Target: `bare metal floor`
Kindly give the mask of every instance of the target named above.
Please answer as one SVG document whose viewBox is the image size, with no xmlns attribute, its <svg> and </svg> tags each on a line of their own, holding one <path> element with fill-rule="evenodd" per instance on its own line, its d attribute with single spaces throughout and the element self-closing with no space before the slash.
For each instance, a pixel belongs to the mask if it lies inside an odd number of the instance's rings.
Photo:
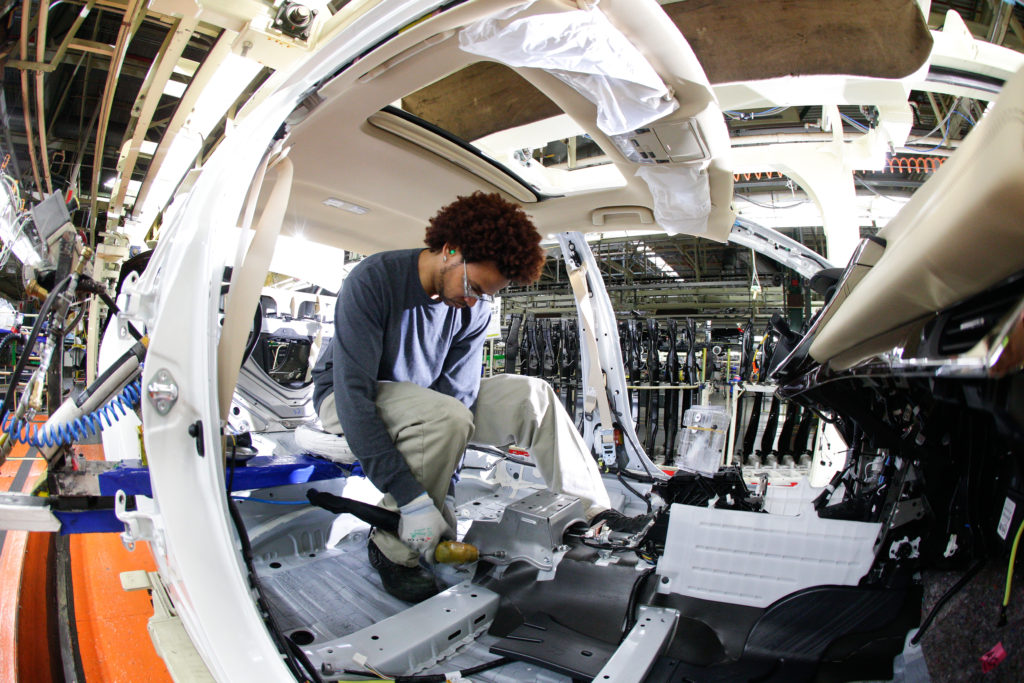
<svg viewBox="0 0 1024 683">
<path fill-rule="evenodd" d="M 304 648 L 308 653 L 326 642 L 347 635 L 400 612 L 409 605 L 385 593 L 376 572 L 369 564 L 365 550 L 368 527 L 362 526 L 351 531 L 333 548 L 303 557 L 280 558 L 270 562 L 258 562 L 256 566 L 272 610 L 283 633 L 300 643 L 311 634 L 315 640 Z M 515 662 L 493 670 L 473 675 L 473 680 L 494 683 L 519 683 L 524 680 L 541 683 L 569 683 L 571 679 L 523 662 Z M 499 658 L 488 651 L 496 639 L 485 633 L 444 661 L 419 673 L 442 673 L 469 668 Z M 449 577 L 453 582 L 468 579 L 468 575 Z M 386 674 L 398 674 L 411 672 L 382 672 Z"/>
</svg>

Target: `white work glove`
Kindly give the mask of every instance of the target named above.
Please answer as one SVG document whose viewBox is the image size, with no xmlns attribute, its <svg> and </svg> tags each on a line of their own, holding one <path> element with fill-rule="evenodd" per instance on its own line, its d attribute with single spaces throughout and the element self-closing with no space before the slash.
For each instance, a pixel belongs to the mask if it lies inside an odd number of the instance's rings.
<svg viewBox="0 0 1024 683">
<path fill-rule="evenodd" d="M 451 529 L 429 496 L 424 493 L 399 508 L 401 516 L 398 531 L 398 535 L 402 542 L 424 557 L 429 563 L 433 563 L 433 552 L 443 536 L 451 535 Z"/>
</svg>

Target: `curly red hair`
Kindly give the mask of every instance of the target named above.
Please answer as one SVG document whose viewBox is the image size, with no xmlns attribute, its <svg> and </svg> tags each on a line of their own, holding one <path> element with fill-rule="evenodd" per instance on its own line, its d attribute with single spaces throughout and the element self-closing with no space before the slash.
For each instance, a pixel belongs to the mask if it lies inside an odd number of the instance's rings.
<svg viewBox="0 0 1024 683">
<path fill-rule="evenodd" d="M 503 277 L 521 284 L 531 284 L 539 278 L 545 261 L 545 252 L 539 245 L 541 237 L 533 223 L 520 206 L 505 200 L 497 193 L 486 194 L 478 191 L 468 196 L 459 196 L 456 201 L 441 208 L 431 220 L 424 241 L 432 251 L 439 251 L 446 245 L 460 249 L 466 262 L 494 261 Z"/>
</svg>

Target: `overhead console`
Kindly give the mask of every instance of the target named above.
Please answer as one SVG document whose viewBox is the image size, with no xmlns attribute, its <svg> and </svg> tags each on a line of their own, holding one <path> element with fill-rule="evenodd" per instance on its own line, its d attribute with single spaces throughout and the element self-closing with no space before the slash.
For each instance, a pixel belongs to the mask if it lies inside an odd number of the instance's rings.
<svg viewBox="0 0 1024 683">
<path fill-rule="evenodd" d="M 710 159 L 710 151 L 699 122 L 693 119 L 658 124 L 635 130 L 615 138 L 615 142 L 625 157 L 635 163 L 678 163 L 697 162 Z"/>
</svg>

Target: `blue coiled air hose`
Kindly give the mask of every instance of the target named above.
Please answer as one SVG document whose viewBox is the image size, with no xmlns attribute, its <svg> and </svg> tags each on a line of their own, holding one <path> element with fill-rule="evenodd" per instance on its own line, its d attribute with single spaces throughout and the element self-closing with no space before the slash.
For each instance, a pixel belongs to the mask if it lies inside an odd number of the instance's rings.
<svg viewBox="0 0 1024 683">
<path fill-rule="evenodd" d="M 12 440 L 38 448 L 47 447 L 51 448 L 72 443 L 73 441 L 94 435 L 110 426 L 138 405 L 141 398 L 141 377 L 129 383 L 116 395 L 99 408 L 64 424 L 50 427 L 23 419 L 14 420 L 9 412 L 1 428 Z M 0 402 L 0 411 L 2 411 L 2 402 Z"/>
</svg>

